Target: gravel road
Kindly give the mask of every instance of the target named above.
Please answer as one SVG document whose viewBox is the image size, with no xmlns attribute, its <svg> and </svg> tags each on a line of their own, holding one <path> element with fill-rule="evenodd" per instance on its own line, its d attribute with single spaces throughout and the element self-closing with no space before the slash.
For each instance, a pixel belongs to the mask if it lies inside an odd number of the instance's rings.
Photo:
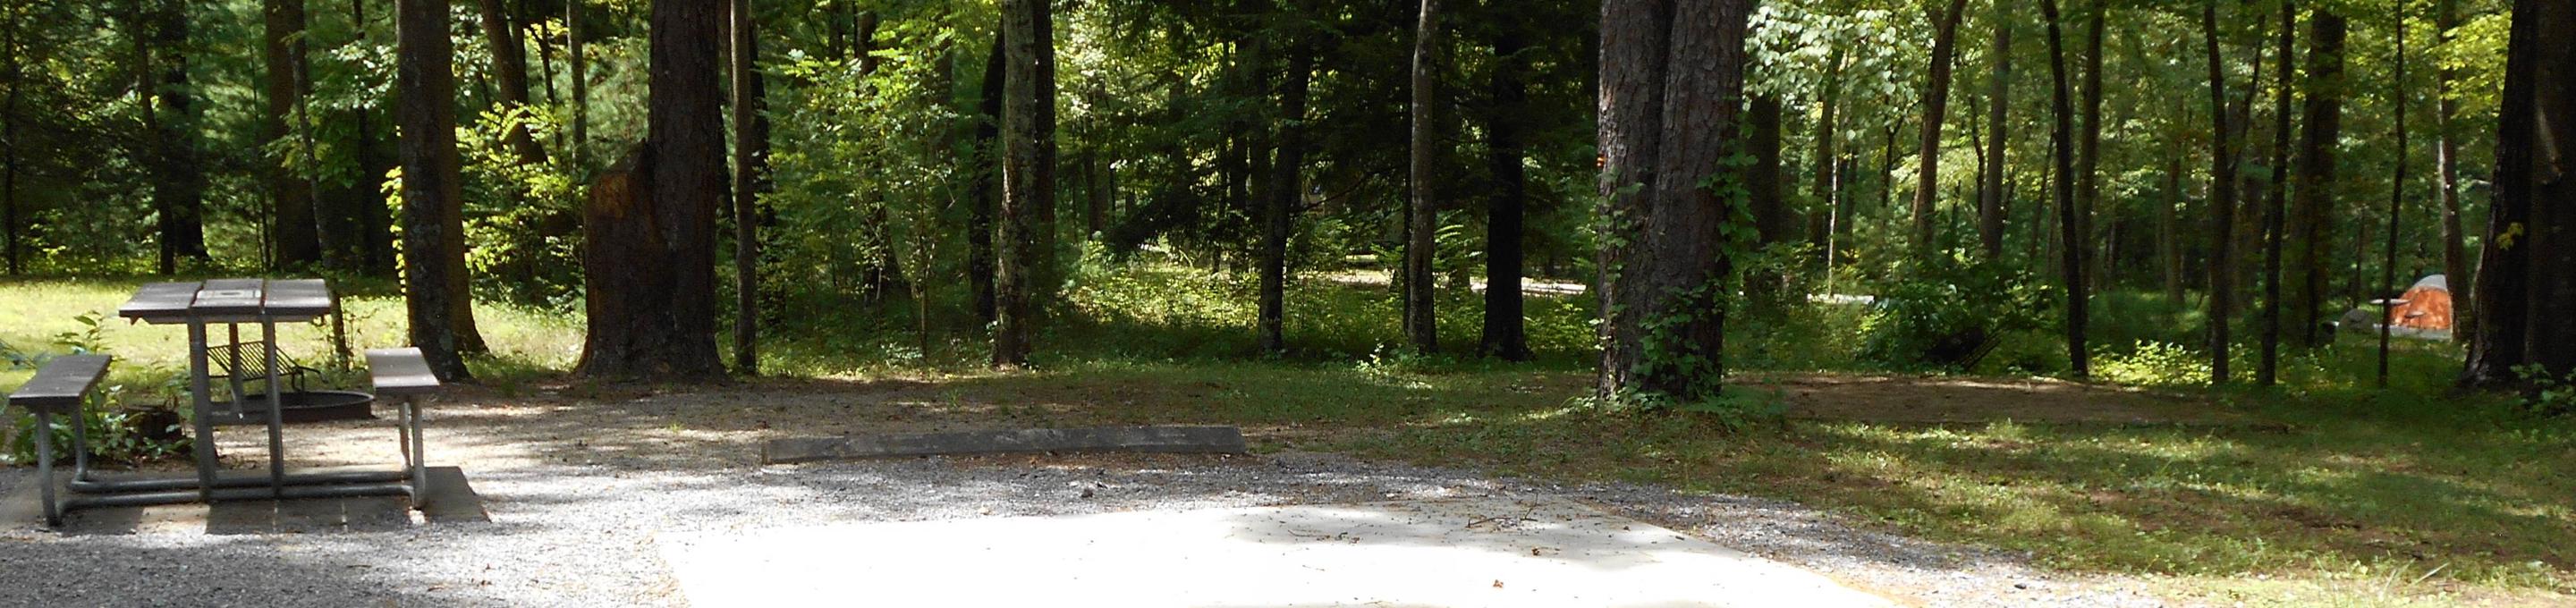
<svg viewBox="0 0 2576 608">
<path fill-rule="evenodd" d="M 940 458 L 766 466 L 744 460 L 755 451 L 740 434 L 638 433 L 632 442 L 597 441 L 617 431 L 589 429 L 613 419 L 635 428 L 658 429 L 651 404 L 614 411 L 616 418 L 567 419 L 569 408 L 536 408 L 536 415 L 488 405 L 450 418 L 430 439 L 450 455 L 433 461 L 462 464 L 492 517 L 488 523 L 440 523 L 382 532 L 217 535 L 204 533 L 60 534 L 11 523 L 0 540 L 0 605 L 156 606 L 586 606 L 675 605 L 683 602 L 653 540 L 662 533 L 711 532 L 856 521 L 901 521 L 1470 496 L 1559 495 L 1627 516 L 1699 534 L 1721 544 L 1817 571 L 1853 586 L 1913 604 L 1974 606 L 2153 606 L 2161 601 L 2118 588 L 2118 582 L 2036 572 L 2007 555 L 1853 529 L 1816 510 L 1777 500 L 1687 494 L 1651 487 L 1617 485 L 1562 487 L 1447 470 L 1358 461 L 1336 455 L 1297 452 L 1237 457 L 1152 455 Z M 0 469 L 0 496 L 28 477 L 27 469 Z M 865 585 L 852 584 L 852 599 L 864 599 Z M 852 551 L 901 550 L 897 547 L 851 547 Z"/>
</svg>

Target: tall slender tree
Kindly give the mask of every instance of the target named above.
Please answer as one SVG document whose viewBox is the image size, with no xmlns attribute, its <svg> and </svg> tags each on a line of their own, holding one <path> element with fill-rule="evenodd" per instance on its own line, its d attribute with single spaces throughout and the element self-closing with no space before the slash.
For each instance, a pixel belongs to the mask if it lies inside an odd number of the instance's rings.
<svg viewBox="0 0 2576 608">
<path fill-rule="evenodd" d="M 969 299 L 978 320 L 988 323 L 996 317 L 994 285 L 995 269 L 994 216 L 1000 203 L 1001 189 L 999 185 L 1002 150 L 999 146 L 1007 67 L 1005 40 L 1007 33 L 998 28 L 989 49 L 979 89 L 978 114 L 966 170 L 972 175 L 969 185 L 966 258 Z"/>
<path fill-rule="evenodd" d="M 408 312 L 408 335 L 440 379 L 455 381 L 471 378 L 461 355 L 467 352 L 465 336 L 472 334 L 470 296 L 466 288 L 460 161 L 455 135 L 453 52 L 447 29 L 447 0 L 397 0 L 397 89 L 400 161 L 402 166 L 404 289 Z"/>
<path fill-rule="evenodd" d="M 768 121 L 765 110 L 765 87 L 757 67 L 757 29 L 750 0 L 730 0 L 730 62 L 732 120 L 735 127 L 732 213 L 735 227 L 736 316 L 734 326 L 734 370 L 742 375 L 758 375 L 758 343 L 761 282 L 759 268 L 760 251 L 758 197 L 768 190 Z"/>
<path fill-rule="evenodd" d="M 2220 49 L 2216 0 L 2204 0 L 2201 19 L 2208 70 L 2212 126 L 2211 153 L 2211 252 L 2209 261 L 2208 330 L 2213 384 L 2227 384 L 2230 380 L 2231 349 L 2230 322 L 2234 317 L 2235 270 L 2233 249 L 2236 205 L 2236 135 L 2226 107 L 2226 81 Z"/>
<path fill-rule="evenodd" d="M 2279 0 L 2280 21 L 2275 35 L 2276 73 L 2273 106 L 2274 129 L 2268 193 L 2262 218 L 2264 302 L 2260 353 L 2256 384 L 2267 387 L 2277 384 L 2279 349 L 2282 335 L 2284 228 L 2286 223 L 2292 124 L 2292 86 L 2296 7 L 2294 0 Z"/>
<path fill-rule="evenodd" d="M 1051 15 L 1047 0 L 1003 0 L 1005 57 L 1002 134 L 1002 198 L 998 209 L 996 243 L 1002 249 L 996 268 L 996 311 L 993 365 L 1004 368 L 1026 367 L 1033 346 L 1036 315 L 1032 294 L 1046 265 L 1041 256 L 1052 256 L 1042 215 L 1051 213 L 1055 191 L 1053 142 L 1054 138 Z"/>
<path fill-rule="evenodd" d="M 2042 7 L 2047 23 L 2047 41 L 2051 62 L 2053 124 L 2051 134 L 2053 167 L 2059 177 L 2054 181 L 2053 197 L 2058 210 L 2062 241 L 2060 267 L 2068 300 L 2064 329 L 2072 374 L 2080 379 L 2089 375 L 2089 351 L 2086 344 L 2086 286 L 2080 254 L 2084 228 L 2083 215 L 2075 196 L 2074 159 L 2073 123 L 2075 116 L 2061 31 L 2061 16 L 2056 0 L 2043 0 Z"/>
<path fill-rule="evenodd" d="M 1994 30 L 1988 55 L 1991 66 L 1987 90 L 1987 130 L 1992 136 L 1986 140 L 1984 155 L 1987 160 L 1980 176 L 1978 207 L 1980 244 L 1987 260 L 2001 260 L 2005 243 L 2006 217 L 2009 212 L 2005 203 L 2004 178 L 2008 168 L 2006 152 L 2007 130 L 2006 122 L 2010 88 L 2012 27 L 2006 17 L 2007 3 L 1997 2 L 1995 6 Z"/>
<path fill-rule="evenodd" d="M 2301 344 L 2314 347 L 2328 340 L 2323 325 L 2330 278 L 2329 261 L 2334 248 L 2333 209 L 2337 151 L 2339 146 L 2344 81 L 2344 44 L 2348 26 L 2344 18 L 2332 12 L 2333 6 L 2318 4 L 2312 11 L 2304 90 L 2306 97 L 2301 113 L 2302 134 L 2294 170 L 2296 190 L 2291 203 L 2291 264 L 2300 277 L 2290 301 L 2289 322 L 2300 328 Z"/>
<path fill-rule="evenodd" d="M 289 126 L 301 98 L 310 92 L 304 71 L 308 69 L 304 41 L 306 18 L 303 0 L 263 0 L 263 91 L 266 111 L 259 118 L 259 140 L 265 144 L 285 143 L 291 135 Z M 269 261 L 281 267 L 321 262 L 321 247 L 317 235 L 316 214 L 310 199 L 311 183 L 285 162 L 267 161 L 260 172 L 266 177 L 273 258 Z"/>
<path fill-rule="evenodd" d="M 1279 126 L 1278 149 L 1270 168 L 1268 196 L 1262 201 L 1261 280 L 1259 299 L 1260 346 L 1264 352 L 1278 353 L 1286 351 L 1284 331 L 1284 299 L 1287 271 L 1287 252 L 1293 218 L 1304 192 L 1301 176 L 1306 150 L 1306 127 L 1304 123 L 1312 75 L 1315 50 L 1302 31 L 1296 41 L 1287 45 L 1287 67 L 1279 85 Z"/>
<path fill-rule="evenodd" d="M 2443 266 L 2448 284 L 2454 287 L 2454 337 L 2464 342 L 2474 330 L 2474 293 L 2469 254 L 2466 247 L 2457 163 L 2459 148 L 2456 120 L 2458 106 L 2453 88 L 2457 76 L 2455 68 L 2448 61 L 2437 65 L 2435 84 L 2436 185 L 2441 217 Z M 2435 0 L 2435 24 L 2437 45 L 2447 46 L 2453 38 L 2453 31 L 2459 24 L 2457 0 Z"/>
<path fill-rule="evenodd" d="M 20 167 L 17 142 L 24 135 L 17 118 L 24 87 L 18 31 L 20 27 L 17 8 L 0 8 L 0 67 L 5 67 L 5 80 L 0 80 L 0 86 L 6 86 L 5 98 L 0 98 L 0 240 L 0 256 L 5 256 L 7 273 L 15 276 L 23 272 L 18 229 L 18 178 Z M 164 274 L 168 273 L 169 256 L 164 246 Z M 141 46 L 140 18 L 135 36 Z"/>
<path fill-rule="evenodd" d="M 506 108 L 521 108 L 530 105 L 530 91 L 525 48 L 518 26 L 502 0 L 477 0 L 480 11 L 480 28 L 486 40 L 492 66 L 492 74 L 499 104 Z M 502 141 L 522 165 L 544 162 L 544 152 L 523 122 L 507 126 Z"/>
<path fill-rule="evenodd" d="M 1936 223 L 1933 211 L 1938 184 L 1937 173 L 1941 131 L 1946 115 L 1955 51 L 1956 30 L 1966 7 L 1966 0 L 1950 0 L 1946 10 L 1933 16 L 1936 27 L 1929 71 L 1929 81 L 1925 89 L 1915 191 L 1912 203 L 1914 245 L 1918 253 L 1927 254 L 1937 249 Z"/>
<path fill-rule="evenodd" d="M 1439 45 L 1440 0 L 1421 0 L 1417 21 L 1411 75 L 1409 182 L 1410 203 L 1407 207 L 1405 257 L 1401 282 L 1404 296 L 1403 326 L 1412 347 L 1421 354 L 1438 351 L 1437 318 L 1435 312 L 1433 261 L 1438 208 L 1434 190 L 1436 147 L 1433 105 L 1437 100 L 1437 52 Z"/>
<path fill-rule="evenodd" d="M 2406 127 L 2406 11 L 2400 3 L 2394 33 L 2393 84 L 2388 91 L 2393 107 L 2396 159 L 2392 179 L 2384 253 L 2383 274 L 2378 294 L 2384 303 L 2379 320 L 2377 384 L 2381 389 L 2388 386 L 2390 341 L 2394 323 L 2387 313 L 2394 310 L 2397 252 L 2408 169 L 2408 133 Z"/>
<path fill-rule="evenodd" d="M 1727 228 L 1733 196 L 1726 158 L 1736 152 L 1746 59 L 1744 42 L 1751 2 L 1744 0 L 1606 0 L 1602 3 L 1599 143 L 1604 159 L 1600 192 L 1605 198 L 1605 233 L 1623 236 L 1602 241 L 1603 348 L 1597 393 L 1613 400 L 1653 395 L 1684 402 L 1714 397 L 1722 387 Z"/>
</svg>

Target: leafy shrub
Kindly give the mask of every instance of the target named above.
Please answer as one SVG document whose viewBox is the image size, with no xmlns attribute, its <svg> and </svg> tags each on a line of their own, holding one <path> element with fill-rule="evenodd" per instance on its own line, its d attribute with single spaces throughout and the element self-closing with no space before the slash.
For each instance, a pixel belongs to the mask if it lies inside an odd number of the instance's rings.
<svg viewBox="0 0 2576 608">
<path fill-rule="evenodd" d="M 95 402 L 81 410 L 80 428 L 87 433 L 87 446 L 93 458 L 112 461 L 131 462 L 159 459 L 187 453 L 192 447 L 182 431 L 184 419 L 171 410 L 158 408 L 130 409 L 99 407 Z M 12 412 L 7 425 L 10 446 L 0 457 L 13 464 L 31 464 L 37 460 L 36 432 L 39 426 L 34 415 L 28 412 Z M 69 448 L 74 445 L 74 422 L 66 416 L 55 416 L 51 429 L 58 462 L 73 458 Z M 125 391 L 124 385 L 105 387 L 102 403 L 116 403 Z"/>
<path fill-rule="evenodd" d="M 1865 358 L 1899 368 L 1924 367 L 1962 369 L 1974 366 L 2005 332 L 2049 324 L 2055 289 L 2034 279 L 2028 272 L 1989 261 L 1968 261 L 1954 255 L 1903 263 L 1896 276 L 1907 277 L 1882 283 L 1872 314 L 1863 325 L 1866 342 L 1863 351 Z"/>
<path fill-rule="evenodd" d="M 2529 386 L 2524 395 L 2524 407 L 2531 412 L 2546 415 L 2563 415 L 2576 412 L 2576 374 L 2561 376 L 2552 376 L 2540 365 L 2528 364 L 2514 368 L 2516 372 Z"/>
<path fill-rule="evenodd" d="M 2127 353 L 2108 352 L 2095 354 L 2092 372 L 2096 378 L 2123 384 L 2146 386 L 2207 386 L 2212 379 L 2208 356 L 2196 349 L 2165 342 L 2141 341 Z"/>
</svg>

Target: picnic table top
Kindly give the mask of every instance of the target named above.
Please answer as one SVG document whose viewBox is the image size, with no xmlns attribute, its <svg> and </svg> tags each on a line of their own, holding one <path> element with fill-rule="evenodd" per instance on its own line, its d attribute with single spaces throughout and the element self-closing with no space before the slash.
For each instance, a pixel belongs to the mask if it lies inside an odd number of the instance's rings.
<svg viewBox="0 0 2576 608">
<path fill-rule="evenodd" d="M 198 282 L 171 282 L 146 284 L 118 309 L 118 316 L 153 323 L 181 323 L 191 320 L 226 320 L 264 318 L 282 321 L 303 321 L 329 314 L 331 307 L 331 296 L 326 281 L 319 279 L 217 279 Z"/>
</svg>

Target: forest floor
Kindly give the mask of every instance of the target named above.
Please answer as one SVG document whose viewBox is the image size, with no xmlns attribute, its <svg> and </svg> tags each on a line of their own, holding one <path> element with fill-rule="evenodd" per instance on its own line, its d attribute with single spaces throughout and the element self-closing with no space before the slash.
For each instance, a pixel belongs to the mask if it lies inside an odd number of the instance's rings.
<svg viewBox="0 0 2576 608">
<path fill-rule="evenodd" d="M 0 572 L 57 575 L 117 590 L 134 584 L 79 564 L 245 560 L 321 581 L 347 580 L 381 593 L 314 596 L 316 606 L 364 603 L 671 603 L 667 577 L 649 547 L 655 534 L 851 521 L 911 520 L 1516 493 L 1567 497 L 1821 572 L 1859 588 L 1934 605 L 2024 604 L 2035 598 L 2217 605 L 2576 605 L 2576 429 L 2562 421 L 2511 417 L 2489 400 L 2450 398 L 2406 380 L 2398 392 L 2309 388 L 2274 392 L 2155 389 L 2032 378 L 1841 372 L 1741 371 L 1731 385 L 1783 408 L 1776 418 L 1606 411 L 1579 404 L 1592 379 L 1574 363 L 1463 365 L 1368 356 L 1364 361 L 1062 358 L 1036 372 L 1001 374 L 965 366 L 854 365 L 717 387 L 592 386 L 561 378 L 579 344 L 577 326 L 559 315 L 497 306 L 478 312 L 498 356 L 477 362 L 484 380 L 434 409 L 432 461 L 465 467 L 493 521 L 392 533 L 210 537 L 201 533 L 62 537 L 16 532 L 0 537 Z M 960 458 L 759 466 L 758 443 L 779 437 L 1107 424 L 1232 424 L 1246 430 L 1255 457 Z M 82 311 L 111 310 L 133 281 L 0 282 L 0 341 L 33 351 L 60 338 L 117 353 L 127 403 L 144 400 L 176 370 L 176 329 L 71 320 Z M 322 427 L 297 462 L 388 461 L 392 442 L 381 427 Z M 350 300 L 351 340 L 362 347 L 400 343 L 398 301 L 369 295 Z M 320 328 L 290 327 L 284 339 L 295 353 L 326 352 Z M 308 589 L 188 578 L 258 598 Z M 1186 344 L 1208 334 L 1168 331 L 1154 343 L 1096 341 L 1124 349 Z M 824 340 L 781 351 L 855 348 Z M 0 387 L 14 386 L 27 372 L 0 369 Z"/>
</svg>

